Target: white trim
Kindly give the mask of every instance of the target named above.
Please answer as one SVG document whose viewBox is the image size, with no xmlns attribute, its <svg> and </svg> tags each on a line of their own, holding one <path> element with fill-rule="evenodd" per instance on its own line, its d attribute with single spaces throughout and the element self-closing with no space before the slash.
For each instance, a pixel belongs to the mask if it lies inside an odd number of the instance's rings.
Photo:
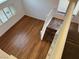
<svg viewBox="0 0 79 59">
<path fill-rule="evenodd" d="M 48 26 L 50 22 L 54 16 L 56 12 L 56 8 L 52 8 L 54 9 L 51 9 L 47 16 L 43 27 L 40 33 L 41 37 L 41 39 L 42 41 L 46 30 L 46 29 Z"/>
</svg>

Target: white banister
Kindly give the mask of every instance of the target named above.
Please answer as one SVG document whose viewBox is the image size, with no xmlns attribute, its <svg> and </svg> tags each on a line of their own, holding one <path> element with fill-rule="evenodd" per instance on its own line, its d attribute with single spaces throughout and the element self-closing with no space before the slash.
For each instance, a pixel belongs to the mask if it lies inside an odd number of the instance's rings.
<svg viewBox="0 0 79 59">
<path fill-rule="evenodd" d="M 71 22 L 74 9 L 76 5 L 77 1 L 78 0 L 70 0 L 70 1 L 66 14 L 64 19 L 65 19 L 61 27 L 56 34 L 53 41 L 47 56 L 46 59 L 61 59 L 64 48 L 67 36 Z"/>
</svg>

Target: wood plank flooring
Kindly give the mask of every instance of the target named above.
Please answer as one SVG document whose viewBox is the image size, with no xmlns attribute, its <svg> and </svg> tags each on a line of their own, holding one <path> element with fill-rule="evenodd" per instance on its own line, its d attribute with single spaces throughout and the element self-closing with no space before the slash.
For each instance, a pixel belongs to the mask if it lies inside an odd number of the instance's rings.
<svg viewBox="0 0 79 59">
<path fill-rule="evenodd" d="M 62 59 L 79 59 L 79 37 L 78 28 L 78 24 L 72 23 L 70 27 L 70 28 L 67 39 L 66 43 L 63 54 Z"/>
<path fill-rule="evenodd" d="M 49 40 L 49 36 L 48 35 L 43 38 L 45 39 L 41 41 L 40 38 L 40 31 L 43 25 L 43 22 L 39 20 L 26 16 L 25 16 L 16 24 L 8 31 L 1 37 L 0 38 L 0 49 L 1 49 L 10 55 L 13 55 L 19 59 L 45 59 L 48 52 L 49 48 L 51 44 L 51 42 Z"/>
<path fill-rule="evenodd" d="M 13 55 L 19 59 L 45 59 L 48 52 L 49 48 L 51 44 L 51 42 L 54 36 L 56 31 L 51 29 L 47 29 L 46 34 L 45 32 L 44 40 L 41 41 L 40 38 L 40 31 L 43 25 L 43 22 L 39 20 L 33 18 L 31 17 L 25 16 L 17 23 L 8 31 L 1 37 L 0 38 L 0 49 L 1 49 L 10 55 Z M 77 31 L 78 27 L 77 26 L 79 25 L 72 23 L 69 31 L 67 40 L 64 50 L 63 54 L 62 59 L 79 59 L 79 33 Z"/>
</svg>

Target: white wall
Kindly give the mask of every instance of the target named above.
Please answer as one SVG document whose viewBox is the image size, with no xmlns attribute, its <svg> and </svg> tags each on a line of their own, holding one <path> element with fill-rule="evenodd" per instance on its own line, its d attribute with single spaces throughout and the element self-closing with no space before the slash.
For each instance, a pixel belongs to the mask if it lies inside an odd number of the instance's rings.
<svg viewBox="0 0 79 59">
<path fill-rule="evenodd" d="M 14 16 L 10 19 L 8 20 L 10 21 L 8 21 L 4 24 L 0 26 L 0 36 L 1 36 L 9 29 L 18 21 L 22 18 L 21 17 L 25 16 L 24 15 L 24 12 L 23 7 L 21 3 L 21 0 L 8 0 L 8 2 L 4 3 L 1 5 L 0 4 L 0 9 L 1 9 L 7 6 L 14 6 L 16 10 L 16 15 Z"/>
<path fill-rule="evenodd" d="M 0 20 L 0 25 L 1 27 L 2 23 Z"/>
<path fill-rule="evenodd" d="M 69 0 L 60 0 L 59 2 L 58 11 L 62 12 L 66 12 L 67 9 L 69 4 Z"/>
<path fill-rule="evenodd" d="M 24 2 L 25 9 L 26 15 L 40 19 L 45 21 L 47 15 L 53 6 L 52 5 L 54 2 L 51 0 L 23 0 Z"/>
</svg>

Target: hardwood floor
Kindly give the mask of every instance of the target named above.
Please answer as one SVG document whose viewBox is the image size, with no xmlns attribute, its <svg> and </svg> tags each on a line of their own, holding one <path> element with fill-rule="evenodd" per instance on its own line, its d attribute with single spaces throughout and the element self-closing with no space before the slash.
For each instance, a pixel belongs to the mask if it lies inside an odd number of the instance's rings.
<svg viewBox="0 0 79 59">
<path fill-rule="evenodd" d="M 42 27 L 43 23 L 42 21 L 36 19 L 26 16 L 25 16 L 16 24 L 8 31 L 1 37 L 0 38 L 0 49 L 4 50 L 6 52 L 11 55 L 11 54 L 18 58 L 19 59 L 45 59 L 48 51 L 51 44 L 50 40 L 49 42 L 49 37 L 51 36 L 47 35 L 43 38 L 45 39 L 41 41 L 40 38 L 40 31 Z"/>
<path fill-rule="evenodd" d="M 62 59 L 79 59 L 79 37 L 78 28 L 78 24 L 72 23 L 70 27 L 70 28 L 67 39 L 66 43 L 63 54 Z"/>
<path fill-rule="evenodd" d="M 56 31 L 51 29 L 47 28 L 47 30 L 44 37 L 44 40 L 41 41 L 40 38 L 40 31 L 43 25 L 43 22 L 39 20 L 33 18 L 31 17 L 25 16 L 17 23 L 8 31 L 1 37 L 0 38 L 0 49 L 1 49 L 10 55 L 13 55 L 19 59 L 45 59 L 47 54 L 53 38 L 55 34 Z M 70 28 L 67 39 L 63 54 L 62 59 L 79 59 L 79 33 L 77 31 L 78 27 L 77 27 L 78 25 L 74 23 L 72 23 L 70 27 Z"/>
</svg>

